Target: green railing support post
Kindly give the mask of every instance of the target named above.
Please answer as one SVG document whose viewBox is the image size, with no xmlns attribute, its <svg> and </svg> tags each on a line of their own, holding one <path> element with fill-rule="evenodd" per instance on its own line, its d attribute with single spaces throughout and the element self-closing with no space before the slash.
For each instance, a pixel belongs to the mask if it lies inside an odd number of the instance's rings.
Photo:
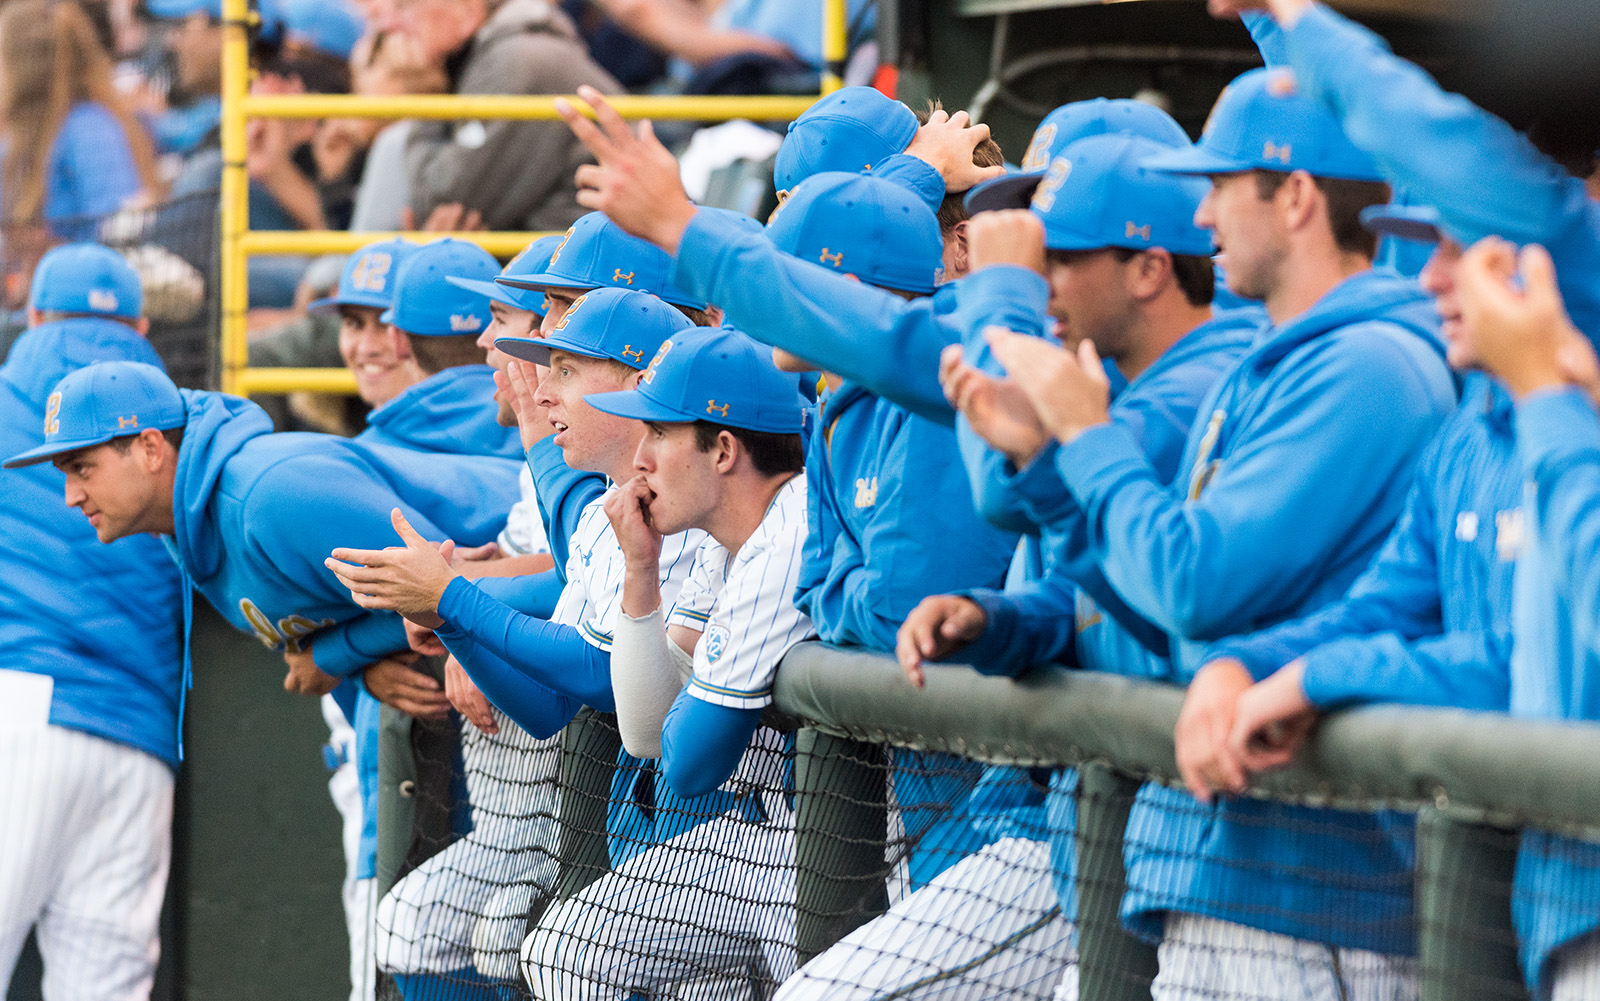
<svg viewBox="0 0 1600 1001">
<path fill-rule="evenodd" d="M 416 767 L 411 745 L 411 717 L 386 705 L 380 708 L 378 759 L 379 772 L 377 836 L 375 874 L 377 895 L 381 898 L 397 881 L 411 842 L 415 812 Z"/>
<path fill-rule="evenodd" d="M 884 747 L 833 736 L 805 727 L 796 734 L 796 927 L 799 962 L 803 964 L 888 908 L 885 853 L 887 837 L 887 761 Z"/>
<path fill-rule="evenodd" d="M 612 716 L 584 707 L 562 732 L 559 777 L 559 845 L 560 875 L 556 890 L 557 899 L 567 900 L 610 870 L 607 842 L 607 810 L 611 782 L 622 740 Z"/>
<path fill-rule="evenodd" d="M 1148 1001 L 1157 966 L 1156 947 L 1128 933 L 1121 924 L 1120 907 L 1126 885 L 1123 857 L 1123 845 L 1128 816 L 1141 783 L 1104 764 L 1091 763 L 1079 769 L 1077 855 L 1079 983 L 1081 1001 Z"/>
<path fill-rule="evenodd" d="M 1416 884 L 1421 1001 L 1526 1001 L 1509 907 L 1518 840 L 1515 832 L 1456 820 L 1435 807 L 1424 807 L 1417 815 L 1417 861 Z"/>
</svg>

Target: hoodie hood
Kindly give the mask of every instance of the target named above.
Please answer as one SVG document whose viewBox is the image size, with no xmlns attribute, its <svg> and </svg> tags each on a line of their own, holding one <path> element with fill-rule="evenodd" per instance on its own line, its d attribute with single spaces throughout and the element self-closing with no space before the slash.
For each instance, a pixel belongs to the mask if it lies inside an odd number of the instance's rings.
<svg viewBox="0 0 1600 1001">
<path fill-rule="evenodd" d="M 358 436 L 359 440 L 435 453 L 493 456 L 521 461 L 524 457 L 518 428 L 500 426 L 496 420 L 498 409 L 494 401 L 493 369 L 486 364 L 447 368 L 408 388 L 403 394 L 369 414 L 368 429 Z"/>
<path fill-rule="evenodd" d="M 73 318 L 43 325 L 27 330 L 18 338 L 0 371 L 0 376 L 17 388 L 25 397 L 42 407 L 54 386 L 70 372 L 97 362 L 119 360 L 142 362 L 165 368 L 161 360 L 145 338 L 122 322 L 94 318 Z"/>
<path fill-rule="evenodd" d="M 1439 319 L 1431 299 L 1414 280 L 1385 272 L 1368 270 L 1351 277 L 1335 287 L 1308 310 L 1284 324 L 1265 330 L 1256 345 L 1252 362 L 1258 370 L 1268 369 L 1300 346 L 1326 333 L 1361 322 L 1380 321 L 1390 323 L 1407 330 L 1426 342 L 1443 358 L 1446 347 L 1439 334 Z"/>
<path fill-rule="evenodd" d="M 258 405 L 242 398 L 221 393 L 181 390 L 188 412 L 175 476 L 174 501 L 175 546 L 180 563 L 194 579 L 205 580 L 218 569 L 222 558 L 222 539 L 217 527 L 205 514 L 227 462 L 251 441 L 273 431 L 272 421 Z"/>
</svg>

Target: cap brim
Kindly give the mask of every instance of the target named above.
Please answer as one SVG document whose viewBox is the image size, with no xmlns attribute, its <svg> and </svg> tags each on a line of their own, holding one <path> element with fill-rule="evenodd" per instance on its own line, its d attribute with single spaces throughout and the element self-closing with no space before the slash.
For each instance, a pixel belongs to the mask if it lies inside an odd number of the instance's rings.
<svg viewBox="0 0 1600 1001">
<path fill-rule="evenodd" d="M 1401 206 L 1385 205 L 1370 207 L 1362 212 L 1360 218 L 1364 227 L 1379 236 L 1390 236 L 1421 243 L 1439 243 L 1443 237 L 1442 221 L 1437 210 L 1426 206 Z"/>
<path fill-rule="evenodd" d="M 542 291 L 547 288 L 590 290 L 599 286 L 592 283 L 585 283 L 548 273 L 515 277 L 501 276 L 494 278 L 496 284 L 516 289 Z"/>
<path fill-rule="evenodd" d="M 1249 164 L 1224 158 L 1199 146 L 1163 151 L 1144 160 L 1139 164 L 1144 168 L 1164 173 L 1199 175 L 1215 175 L 1246 172 L 1252 169 Z"/>
<path fill-rule="evenodd" d="M 493 342 L 496 349 L 514 358 L 543 366 L 548 366 L 551 346 L 546 339 L 525 337 L 500 337 Z"/>
<path fill-rule="evenodd" d="M 637 390 L 620 391 L 585 395 L 584 399 L 589 405 L 602 412 L 625 418 L 662 423 L 693 423 L 698 417 L 685 414 L 658 402 L 653 401 Z"/>
<path fill-rule="evenodd" d="M 352 306 L 385 310 L 390 307 L 390 303 L 387 299 L 375 301 L 358 295 L 340 295 L 336 295 L 314 300 L 307 304 L 307 312 L 320 312 L 333 309 L 342 306 Z"/>
<path fill-rule="evenodd" d="M 56 456 L 103 444 L 112 440 L 115 436 L 108 435 L 99 437 L 72 441 L 62 441 L 50 442 L 11 457 L 0 464 L 0 468 L 13 469 L 34 465 L 48 460 Z"/>
<path fill-rule="evenodd" d="M 446 276 L 446 281 L 455 286 L 481 295 L 512 308 L 539 313 L 542 317 L 543 311 L 529 308 L 518 296 L 519 289 L 509 288 L 492 280 L 479 280 Z"/>
<path fill-rule="evenodd" d="M 1043 173 L 1032 173 L 998 178 L 984 182 L 973 188 L 966 194 L 963 203 L 969 215 L 974 215 L 980 212 L 1007 209 L 1025 209 L 1029 207 L 1034 193 L 1043 179 Z"/>
</svg>

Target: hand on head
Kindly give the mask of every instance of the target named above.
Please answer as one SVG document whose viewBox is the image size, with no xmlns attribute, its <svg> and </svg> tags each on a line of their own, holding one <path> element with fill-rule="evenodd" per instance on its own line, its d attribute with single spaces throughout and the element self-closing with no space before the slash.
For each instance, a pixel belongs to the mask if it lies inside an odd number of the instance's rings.
<svg viewBox="0 0 1600 1001">
<path fill-rule="evenodd" d="M 904 153 L 921 160 L 939 173 L 944 180 L 947 192 L 963 192 L 984 181 L 1004 175 L 1004 168 L 1000 166 L 980 167 L 973 163 L 974 150 L 985 140 L 990 138 L 990 128 L 984 123 L 972 124 L 966 111 L 957 111 L 952 115 L 939 108 L 931 113 L 926 124 L 922 125 Z"/>
<path fill-rule="evenodd" d="M 596 120 L 592 122 L 564 99 L 554 102 L 558 113 L 595 157 L 598 163 L 580 166 L 575 175 L 578 188 L 577 201 L 586 208 L 602 211 L 625 231 L 651 242 L 673 254 L 696 210 L 683 188 L 676 159 L 654 135 L 650 121 L 641 121 L 636 134 L 595 88 L 585 86 L 578 89 L 579 96 L 592 108 Z"/>
</svg>

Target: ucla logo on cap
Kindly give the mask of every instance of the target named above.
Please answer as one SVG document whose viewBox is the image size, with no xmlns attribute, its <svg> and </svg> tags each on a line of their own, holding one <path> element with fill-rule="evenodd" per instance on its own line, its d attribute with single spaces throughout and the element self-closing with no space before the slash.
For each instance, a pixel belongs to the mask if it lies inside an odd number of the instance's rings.
<svg viewBox="0 0 1600 1001">
<path fill-rule="evenodd" d="M 571 227 L 565 233 L 552 254 L 549 263 L 554 264 L 559 258 L 561 253 L 574 233 L 575 227 Z"/>
<path fill-rule="evenodd" d="M 385 290 L 387 279 L 393 265 L 392 255 L 385 252 L 372 252 L 361 255 L 350 275 L 352 290 L 382 294 Z"/>
<path fill-rule="evenodd" d="M 1048 156 L 1056 135 L 1057 127 L 1053 121 L 1041 125 L 1035 132 L 1024 156 L 1021 166 L 1023 171 L 1028 172 L 1044 171 L 1049 165 Z"/>
<path fill-rule="evenodd" d="M 673 346 L 673 341 L 669 339 L 663 342 L 643 374 L 642 383 L 652 383 L 658 367 Z"/>
<path fill-rule="evenodd" d="M 1032 207 L 1041 212 L 1047 212 L 1051 210 L 1058 194 L 1072 172 L 1072 162 L 1065 157 L 1058 157 L 1051 163 L 1045 178 L 1039 185 L 1032 200 Z"/>
<path fill-rule="evenodd" d="M 59 415 L 62 402 L 62 393 L 54 392 L 49 395 L 44 420 L 44 433 L 47 437 L 57 435 L 60 431 Z"/>
<path fill-rule="evenodd" d="M 450 319 L 450 329 L 456 333 L 473 333 L 479 331 L 483 324 L 479 317 L 469 314 L 451 314 Z"/>
<path fill-rule="evenodd" d="M 570 304 L 560 320 L 555 325 L 552 330 L 562 330 L 566 328 L 575 312 L 583 306 L 587 300 L 587 294 L 578 297 Z"/>
<path fill-rule="evenodd" d="M 115 292 L 107 289 L 90 289 L 87 294 L 87 302 L 91 309 L 95 311 L 113 313 L 119 309 L 119 302 Z"/>
</svg>

